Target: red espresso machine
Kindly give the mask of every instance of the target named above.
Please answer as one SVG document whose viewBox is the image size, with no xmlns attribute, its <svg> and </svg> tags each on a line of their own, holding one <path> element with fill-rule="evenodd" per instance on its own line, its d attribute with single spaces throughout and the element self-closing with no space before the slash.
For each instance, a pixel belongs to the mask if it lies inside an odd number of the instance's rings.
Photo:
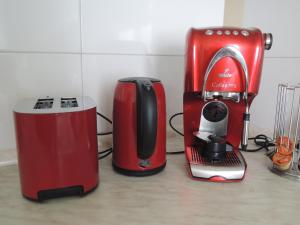
<svg viewBox="0 0 300 225">
<path fill-rule="evenodd" d="M 238 181 L 243 180 L 246 169 L 246 163 L 239 149 L 240 143 L 242 148 L 247 149 L 248 133 L 248 128 L 250 119 L 249 108 L 254 97 L 258 94 L 264 55 L 264 49 L 269 50 L 272 45 L 272 34 L 264 34 L 258 29 L 253 28 L 249 29 L 226 27 L 215 27 L 217 28 L 197 29 L 191 29 L 188 34 L 187 39 L 184 96 L 184 138 L 185 152 L 192 177 L 215 182 Z"/>
<path fill-rule="evenodd" d="M 41 99 L 31 98 L 20 101 L 14 109 L 14 113 L 18 158 L 18 162 L 22 193 L 27 198 L 40 201 L 51 198 L 72 195 L 82 195 L 89 192 L 97 187 L 99 181 L 98 168 L 98 159 L 96 113 L 96 105 L 92 99 L 88 97 L 66 98 L 47 98 Z"/>
<path fill-rule="evenodd" d="M 166 164 L 166 116 L 165 93 L 162 83 L 157 79 L 145 77 L 130 77 L 119 80 L 115 89 L 113 111 L 113 166 L 114 170 L 122 174 L 132 176 L 144 176 L 156 174 L 164 169 Z"/>
</svg>

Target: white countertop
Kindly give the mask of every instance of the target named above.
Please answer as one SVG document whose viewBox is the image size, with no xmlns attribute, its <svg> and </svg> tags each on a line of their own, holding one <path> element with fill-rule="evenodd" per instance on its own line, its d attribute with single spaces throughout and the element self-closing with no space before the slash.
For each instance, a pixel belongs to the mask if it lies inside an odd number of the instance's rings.
<svg viewBox="0 0 300 225">
<path fill-rule="evenodd" d="M 107 225 L 114 224 L 144 225 L 171 224 L 224 224 L 228 225 L 259 224 L 292 224 L 298 224 L 300 220 L 300 182 L 289 180 L 271 173 L 267 167 L 267 159 L 261 151 L 257 153 L 243 153 L 249 166 L 245 179 L 238 183 L 212 183 L 193 180 L 187 176 L 185 159 L 184 155 L 169 155 L 167 165 L 164 171 L 154 176 L 137 178 L 120 175 L 112 170 L 110 157 L 100 161 L 100 185 L 95 191 L 84 197 L 72 197 L 50 200 L 43 203 L 36 203 L 24 199 L 20 193 L 17 165 L 4 166 L 0 167 L 0 225 L 15 224 L 29 225 L 41 224 L 45 225 L 50 224 L 103 224 Z M 182 139 L 177 136 L 168 138 L 168 151 L 175 151 L 182 150 L 183 146 Z"/>
</svg>

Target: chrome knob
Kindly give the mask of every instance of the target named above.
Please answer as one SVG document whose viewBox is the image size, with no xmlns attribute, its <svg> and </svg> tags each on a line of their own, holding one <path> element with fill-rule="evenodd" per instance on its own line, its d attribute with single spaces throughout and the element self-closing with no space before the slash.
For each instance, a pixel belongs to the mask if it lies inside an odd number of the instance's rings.
<svg viewBox="0 0 300 225">
<path fill-rule="evenodd" d="M 217 33 L 217 35 L 222 35 L 224 33 L 220 30 L 218 30 Z"/>
<path fill-rule="evenodd" d="M 213 30 L 206 30 L 205 34 L 210 36 L 211 35 L 214 33 Z"/>
<path fill-rule="evenodd" d="M 244 30 L 243 31 L 242 29 L 241 34 L 246 37 L 250 35 L 248 31 Z"/>
<path fill-rule="evenodd" d="M 265 33 L 264 36 L 265 44 L 265 48 L 266 50 L 270 50 L 272 46 L 273 42 L 273 37 L 271 33 Z"/>
<path fill-rule="evenodd" d="M 232 34 L 236 36 L 240 33 L 239 32 L 235 30 L 231 33 L 234 33 Z"/>
</svg>

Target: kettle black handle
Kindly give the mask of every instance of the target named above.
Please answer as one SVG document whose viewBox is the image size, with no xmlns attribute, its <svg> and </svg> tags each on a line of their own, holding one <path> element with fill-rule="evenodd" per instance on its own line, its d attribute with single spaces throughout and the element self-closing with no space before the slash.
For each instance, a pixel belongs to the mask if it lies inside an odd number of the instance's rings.
<svg viewBox="0 0 300 225">
<path fill-rule="evenodd" d="M 141 159 L 146 159 L 150 158 L 154 151 L 156 143 L 157 131 L 157 104 L 156 95 L 152 85 L 152 82 L 148 79 L 143 80 L 136 80 L 137 92 L 137 137 L 138 157 Z"/>
</svg>

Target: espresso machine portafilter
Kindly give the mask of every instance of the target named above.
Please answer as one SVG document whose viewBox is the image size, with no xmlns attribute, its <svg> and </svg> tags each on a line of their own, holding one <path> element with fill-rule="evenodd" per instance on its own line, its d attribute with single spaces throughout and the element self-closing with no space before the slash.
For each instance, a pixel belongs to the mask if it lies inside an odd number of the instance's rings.
<svg viewBox="0 0 300 225">
<path fill-rule="evenodd" d="M 213 181 L 238 181 L 244 178 L 246 167 L 246 163 L 242 155 L 239 151 L 239 146 L 246 150 L 248 142 L 250 117 L 249 108 L 254 98 L 258 93 L 262 67 L 264 51 L 270 49 L 272 45 L 272 34 L 264 34 L 258 29 L 253 28 L 249 29 L 226 27 L 218 28 L 196 29 L 191 29 L 188 35 L 187 40 L 184 104 L 184 128 L 185 150 L 187 160 L 189 164 L 192 177 Z"/>
</svg>

